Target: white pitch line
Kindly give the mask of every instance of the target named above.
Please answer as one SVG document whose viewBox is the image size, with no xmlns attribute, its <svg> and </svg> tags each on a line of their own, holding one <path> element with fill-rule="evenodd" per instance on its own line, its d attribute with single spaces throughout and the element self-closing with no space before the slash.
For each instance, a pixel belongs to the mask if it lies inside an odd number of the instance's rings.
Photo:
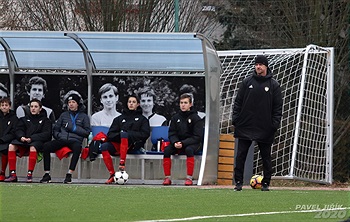
<svg viewBox="0 0 350 222">
<path fill-rule="evenodd" d="M 183 221 L 187 221 L 205 219 L 216 218 L 235 217 L 253 216 L 262 215 L 284 214 L 299 213 L 303 213 L 318 212 L 327 211 L 346 210 L 350 209 L 350 207 L 346 207 L 342 208 L 322 209 L 308 210 L 288 211 L 267 212 L 253 213 L 240 214 L 224 215 L 204 216 L 199 216 L 184 218 L 164 219 L 152 220 L 148 220 L 136 221 L 139 222 L 164 222 Z"/>
</svg>

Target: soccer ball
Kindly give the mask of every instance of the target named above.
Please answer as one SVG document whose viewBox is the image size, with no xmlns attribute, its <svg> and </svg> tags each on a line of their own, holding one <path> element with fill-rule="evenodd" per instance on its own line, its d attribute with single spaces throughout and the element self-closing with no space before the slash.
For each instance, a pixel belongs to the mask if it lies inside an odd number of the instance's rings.
<svg viewBox="0 0 350 222">
<path fill-rule="evenodd" d="M 116 172 L 114 176 L 114 180 L 116 184 L 123 185 L 127 183 L 129 176 L 126 171 L 119 171 L 117 172 Z"/>
<path fill-rule="evenodd" d="M 263 176 L 259 175 L 255 175 L 251 178 L 250 183 L 250 185 L 252 189 L 261 189 L 262 185 L 262 182 Z"/>
</svg>

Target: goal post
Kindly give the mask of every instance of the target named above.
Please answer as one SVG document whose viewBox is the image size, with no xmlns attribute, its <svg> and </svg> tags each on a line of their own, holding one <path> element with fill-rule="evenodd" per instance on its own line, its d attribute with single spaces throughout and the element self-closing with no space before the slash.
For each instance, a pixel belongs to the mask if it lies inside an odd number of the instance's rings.
<svg viewBox="0 0 350 222">
<path fill-rule="evenodd" d="M 332 183 L 333 117 L 333 61 L 334 53 L 333 48 L 325 48 L 314 45 L 310 45 L 304 48 L 285 49 L 248 50 L 218 51 L 223 71 L 220 78 L 220 133 L 233 133 L 234 129 L 232 125 L 232 107 L 241 81 L 254 70 L 254 59 L 256 55 L 264 54 L 268 57 L 269 65 L 276 79 L 282 87 L 283 105 L 283 115 L 280 128 L 275 135 L 275 141 L 272 148 L 273 179 L 294 179 L 327 184 Z M 262 161 L 257 146 L 254 151 L 254 174 L 262 174 Z"/>
</svg>

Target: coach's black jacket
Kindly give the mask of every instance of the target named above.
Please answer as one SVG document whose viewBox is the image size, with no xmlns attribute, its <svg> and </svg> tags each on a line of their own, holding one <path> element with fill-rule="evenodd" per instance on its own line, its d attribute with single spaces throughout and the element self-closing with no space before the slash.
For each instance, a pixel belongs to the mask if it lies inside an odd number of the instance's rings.
<svg viewBox="0 0 350 222">
<path fill-rule="evenodd" d="M 235 127 L 234 136 L 238 138 L 257 141 L 257 142 L 272 143 L 274 139 L 274 134 L 279 127 L 282 115 L 282 98 L 280 84 L 272 77 L 273 75 L 270 69 L 268 68 L 266 76 L 258 76 L 254 69 L 253 74 L 245 78 L 240 85 L 234 104 L 232 120 L 232 123 Z"/>
</svg>

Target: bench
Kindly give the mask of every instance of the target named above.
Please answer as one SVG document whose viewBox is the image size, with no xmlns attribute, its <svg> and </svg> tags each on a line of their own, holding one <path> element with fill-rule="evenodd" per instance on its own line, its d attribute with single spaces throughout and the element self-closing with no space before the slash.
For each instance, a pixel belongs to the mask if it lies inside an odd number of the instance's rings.
<svg viewBox="0 0 350 222">
<path fill-rule="evenodd" d="M 149 163 L 150 169 L 150 173 L 149 177 L 152 178 L 149 180 L 153 180 L 154 176 L 153 174 L 154 170 L 153 163 L 154 160 L 162 160 L 163 158 L 163 153 L 159 152 L 147 152 L 144 154 L 127 154 L 127 164 L 132 160 L 139 160 L 141 164 L 140 170 L 141 174 L 139 183 L 146 184 L 151 183 L 153 182 L 146 179 L 146 163 Z M 90 162 L 87 158 L 87 160 L 80 159 L 80 164 L 78 172 L 78 179 L 83 179 L 82 176 L 82 172 L 84 161 L 85 163 L 87 172 L 86 177 L 86 179 L 92 179 L 91 174 L 93 162 Z M 172 155 L 172 160 L 186 160 L 186 155 Z M 195 160 L 200 162 L 202 156 L 200 155 L 195 155 Z M 103 160 L 102 156 L 103 155 L 99 154 L 96 159 L 95 161 L 102 160 Z M 119 161 L 119 156 L 112 156 L 112 160 Z M 103 163 L 102 162 L 104 170 L 107 176 L 107 170 Z M 115 169 L 117 169 L 117 165 L 116 164 Z M 175 166 L 177 165 L 173 165 L 173 170 Z M 128 172 L 128 168 L 127 166 L 127 170 Z"/>
<path fill-rule="evenodd" d="M 158 161 L 160 165 L 163 158 L 163 153 L 150 151 L 144 154 L 127 154 L 127 171 L 130 170 L 128 174 L 137 174 L 137 176 L 132 176 L 129 183 L 144 184 L 161 184 L 162 181 L 154 179 L 156 174 L 163 169 L 154 168 L 154 161 Z M 85 159 L 80 158 L 73 176 L 73 180 L 78 183 L 103 183 L 108 175 L 108 171 L 103 162 L 102 154 L 99 154 L 94 162 L 90 162 L 89 158 Z M 60 181 L 65 175 L 67 173 L 70 157 L 60 160 L 55 153 L 51 153 L 51 173 L 53 180 Z M 177 181 L 176 178 L 176 174 L 185 174 L 187 170 L 181 169 L 180 165 L 175 161 L 182 160 L 186 160 L 186 155 L 179 154 L 181 155 L 172 155 L 172 160 L 174 160 L 172 169 L 173 183 L 176 184 L 181 184 L 183 183 L 182 179 Z M 17 167 L 18 175 L 26 175 L 27 165 L 27 155 L 17 160 L 18 165 Z M 43 167 L 43 160 L 36 164 L 34 175 L 39 178 L 44 174 Z M 195 155 L 196 165 L 199 166 L 201 162 L 202 155 Z M 196 184 L 199 171 L 195 167 L 194 184 Z M 91 173 L 94 167 L 97 167 L 99 174 L 92 176 Z M 131 160 L 136 160 L 138 165 L 132 165 L 134 170 L 129 168 Z M 112 156 L 112 159 L 118 163 L 119 161 L 119 156 Z M 117 166 L 119 165 L 115 164 L 115 170 Z M 138 172 L 135 172 L 135 166 Z M 94 163 L 99 162 L 101 163 Z"/>
<path fill-rule="evenodd" d="M 146 151 L 146 154 L 127 154 L 127 165 L 130 160 L 139 160 L 141 164 L 140 168 L 141 168 L 140 178 L 139 182 L 143 184 L 155 182 L 154 179 L 154 172 L 155 170 L 153 165 L 154 161 L 158 161 L 163 159 L 163 153 L 155 151 Z M 159 140 L 169 141 L 168 136 L 168 132 L 169 126 L 159 126 L 157 127 L 152 127 L 151 135 L 145 145 L 147 150 L 152 150 L 153 146 L 154 147 L 160 146 L 157 144 Z M 85 170 L 87 171 L 86 176 L 87 179 L 92 179 L 91 173 L 94 163 L 88 160 L 86 161 L 81 160 L 80 169 L 78 173 L 78 179 L 82 178 L 82 172 L 84 163 L 85 161 L 86 168 Z M 94 136 L 101 132 L 108 134 L 108 127 L 100 126 L 92 126 L 92 135 Z M 172 160 L 186 160 L 186 155 L 181 154 L 179 155 L 172 155 Z M 146 166 L 147 162 L 149 165 L 150 171 L 149 180 L 146 179 Z M 201 154 L 195 156 L 196 163 L 200 163 L 202 158 Z M 113 161 L 119 161 L 119 156 L 112 156 Z M 103 159 L 101 154 L 99 154 L 95 161 Z M 176 171 L 176 165 L 173 164 L 172 171 Z M 102 163 L 102 164 L 105 169 L 104 163 Z M 117 166 L 115 163 L 115 170 Z M 107 172 L 107 169 L 104 170 Z M 158 184 L 160 181 L 157 181 Z M 128 165 L 127 170 L 128 172 Z"/>
<path fill-rule="evenodd" d="M 145 154 L 127 154 L 127 171 L 131 177 L 129 183 L 140 184 L 162 184 L 163 174 L 161 163 L 163 157 L 162 153 L 149 152 Z M 101 153 L 94 162 L 90 162 L 89 158 L 85 160 L 80 158 L 73 176 L 73 183 L 102 183 L 108 178 L 108 172 L 103 161 Z M 61 182 L 67 172 L 70 160 L 70 156 L 61 160 L 57 157 L 55 153 L 51 153 L 51 174 L 54 182 Z M 183 180 L 182 175 L 186 175 L 185 164 L 179 164 L 175 161 L 182 161 L 186 160 L 186 155 L 172 155 L 173 165 L 172 170 L 173 184 L 182 184 Z M 17 159 L 17 174 L 22 176 L 26 175 L 27 167 L 27 156 Z M 43 168 L 43 160 L 35 166 L 34 176 L 38 181 L 44 173 Z M 202 156 L 200 155 L 195 155 L 196 164 L 194 178 L 194 184 L 197 183 L 198 174 Z M 119 156 L 112 156 L 113 161 L 115 161 L 115 169 L 117 169 L 119 160 Z"/>
</svg>

